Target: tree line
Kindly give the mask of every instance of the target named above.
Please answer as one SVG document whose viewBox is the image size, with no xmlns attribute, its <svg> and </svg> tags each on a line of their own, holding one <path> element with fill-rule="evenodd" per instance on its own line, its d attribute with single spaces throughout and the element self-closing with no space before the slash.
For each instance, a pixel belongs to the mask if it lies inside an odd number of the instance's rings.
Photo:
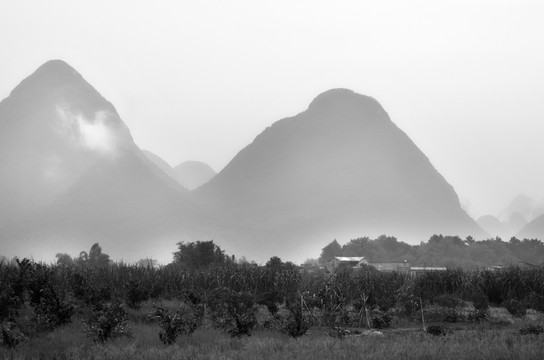
<svg viewBox="0 0 544 360">
<path fill-rule="evenodd" d="M 345 244 L 341 245 L 335 240 L 330 243 L 323 248 L 319 260 L 323 265 L 336 256 L 363 256 L 370 262 L 396 262 L 405 260 L 414 265 L 423 266 L 442 266 L 450 268 L 458 268 L 473 269 L 495 265 L 518 265 L 526 263 L 538 266 L 544 265 L 544 243 L 537 239 L 525 239 L 521 240 L 513 237 L 508 241 L 504 241 L 499 237 L 480 241 L 476 241 L 471 236 L 464 239 L 454 236 L 433 235 L 429 240 L 418 245 L 412 245 L 399 241 L 395 237 L 383 235 L 375 239 L 365 237 L 354 239 Z"/>
</svg>

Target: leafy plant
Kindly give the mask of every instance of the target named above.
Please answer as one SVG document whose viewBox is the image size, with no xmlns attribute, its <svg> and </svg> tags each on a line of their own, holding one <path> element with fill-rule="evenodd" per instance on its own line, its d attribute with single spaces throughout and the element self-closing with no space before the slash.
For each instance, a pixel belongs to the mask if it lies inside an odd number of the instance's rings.
<svg viewBox="0 0 544 360">
<path fill-rule="evenodd" d="M 125 292 L 126 296 L 125 297 L 127 306 L 131 308 L 137 310 L 141 308 L 143 302 L 149 298 L 149 292 L 147 288 L 140 279 L 132 278 L 125 283 Z"/>
<path fill-rule="evenodd" d="M 253 296 L 250 292 L 244 291 L 237 292 L 227 288 L 223 288 L 215 291 L 210 302 L 212 320 L 218 328 L 234 337 L 239 337 L 244 335 L 251 336 L 251 332 L 253 328 L 257 323 L 257 307 Z"/>
<path fill-rule="evenodd" d="M 273 315 L 277 314 L 279 307 L 278 305 L 282 302 L 283 298 L 279 292 L 274 290 L 270 290 L 263 293 L 260 298 L 258 302 L 259 305 L 263 305 L 267 307 L 268 311 Z"/>
<path fill-rule="evenodd" d="M 343 339 L 347 336 L 351 335 L 351 331 L 347 329 L 345 329 L 341 327 L 333 327 L 327 332 L 329 336 L 336 338 Z"/>
<path fill-rule="evenodd" d="M 391 315 L 377 311 L 374 311 L 373 314 L 372 320 L 372 324 L 373 328 L 377 329 L 390 328 L 392 319 Z"/>
<path fill-rule="evenodd" d="M 131 336 L 131 331 L 126 327 L 127 318 L 127 314 L 118 302 L 112 304 L 100 305 L 95 308 L 92 316 L 88 321 L 84 322 L 85 330 L 86 335 L 96 343 L 102 343 L 111 339 L 123 336 Z"/>
<path fill-rule="evenodd" d="M 539 335 L 543 333 L 544 333 L 544 327 L 540 325 L 527 325 L 527 326 L 520 328 L 518 332 L 521 335 Z"/>
<path fill-rule="evenodd" d="M 481 310 L 474 310 L 476 311 L 469 312 L 467 316 L 467 320 L 470 322 L 479 323 L 483 321 L 487 318 L 487 311 Z"/>
<path fill-rule="evenodd" d="M 14 348 L 19 344 L 26 339 L 25 335 L 19 329 L 15 322 L 8 321 L 10 322 L 5 322 L 0 325 L 2 341 L 2 345 L 7 348 Z"/>
<path fill-rule="evenodd" d="M 541 312 L 544 312 L 544 296 L 538 294 L 534 292 L 532 292 L 526 299 L 526 303 L 528 307 Z"/>
<path fill-rule="evenodd" d="M 283 323 L 282 331 L 287 334 L 294 338 L 300 337 L 304 335 L 307 331 L 309 327 L 308 322 L 303 312 L 302 304 L 296 302 L 288 305 L 289 314 Z"/>
<path fill-rule="evenodd" d="M 183 304 L 173 313 L 171 313 L 162 307 L 156 307 L 155 311 L 149 315 L 150 318 L 158 321 L 162 330 L 159 334 L 160 340 L 166 345 L 170 345 L 174 344 L 179 334 L 180 335 L 188 335 L 194 332 L 201 323 L 202 318 L 197 310 L 196 312 L 193 306 L 187 304 Z"/>
<path fill-rule="evenodd" d="M 0 286 L 0 321 L 17 315 L 17 311 L 21 304 L 21 300 L 16 296 L 14 292 L 10 286 L 6 286 L 5 287 L 3 283 L 1 288 Z"/>
<path fill-rule="evenodd" d="M 39 327 L 43 329 L 52 329 L 58 326 L 71 322 L 72 315 L 74 314 L 74 308 L 72 304 L 61 298 L 57 292 L 49 286 L 43 291 L 39 304 L 33 304 Z"/>
<path fill-rule="evenodd" d="M 508 300 L 503 302 L 501 305 L 506 308 L 507 311 L 515 317 L 521 317 L 525 316 L 526 312 L 526 308 L 522 302 L 518 300 L 514 299 L 510 299 Z"/>
<path fill-rule="evenodd" d="M 434 298 L 434 301 L 437 305 L 448 308 L 452 308 L 460 307 L 464 305 L 464 303 L 462 300 L 455 296 L 450 294 L 444 294 Z"/>
<path fill-rule="evenodd" d="M 438 325 L 431 325 L 426 328 L 426 332 L 431 335 L 438 336 L 444 336 L 448 334 L 450 332 L 445 327 Z"/>
<path fill-rule="evenodd" d="M 487 311 L 489 308 L 489 303 L 488 299 L 486 295 L 480 292 L 479 292 L 472 295 L 472 299 L 473 305 L 476 310 Z"/>
</svg>

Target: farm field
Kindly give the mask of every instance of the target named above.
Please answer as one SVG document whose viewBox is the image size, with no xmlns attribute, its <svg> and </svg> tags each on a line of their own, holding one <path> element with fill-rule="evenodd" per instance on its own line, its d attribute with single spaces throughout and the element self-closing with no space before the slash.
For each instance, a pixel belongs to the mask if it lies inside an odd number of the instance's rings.
<svg viewBox="0 0 544 360">
<path fill-rule="evenodd" d="M 424 333 L 419 327 L 408 330 L 385 329 L 382 336 L 371 336 L 355 335 L 338 338 L 331 337 L 325 329 L 310 329 L 307 334 L 298 339 L 294 339 L 277 331 L 258 329 L 249 337 L 233 338 L 209 327 L 199 329 L 189 336 L 182 336 L 171 346 L 164 346 L 157 335 L 160 329 L 157 325 L 137 323 L 131 325 L 133 333 L 131 338 L 119 338 L 105 344 L 95 344 L 83 335 L 82 326 L 76 322 L 58 329 L 47 335 L 30 340 L 19 348 L 12 350 L 1 349 L 0 354 L 1 358 L 22 359 L 30 358 L 85 359 L 312 359 L 454 359 L 544 359 L 544 335 L 519 335 L 519 329 L 530 324 L 544 324 L 542 314 L 536 320 L 535 316 L 524 319 L 511 320 L 515 323 L 486 324 L 480 327 L 472 327 L 459 324 L 451 327 L 454 331 L 446 336 L 438 337 Z"/>
<path fill-rule="evenodd" d="M 413 275 L 391 272 L 381 272 L 371 268 L 347 269 L 332 273 L 319 269 L 306 269 L 287 263 L 271 262 L 264 266 L 243 265 L 230 263 L 199 269 L 189 269 L 174 265 L 156 268 L 112 263 L 101 264 L 83 261 L 72 265 L 44 265 L 25 259 L 0 266 L 0 318 L 1 322 L 0 357 L 14 359 L 38 358 L 81 359 L 387 359 L 544 359 L 544 270 L 513 267 L 499 271 L 477 271 L 451 270 Z"/>
</svg>

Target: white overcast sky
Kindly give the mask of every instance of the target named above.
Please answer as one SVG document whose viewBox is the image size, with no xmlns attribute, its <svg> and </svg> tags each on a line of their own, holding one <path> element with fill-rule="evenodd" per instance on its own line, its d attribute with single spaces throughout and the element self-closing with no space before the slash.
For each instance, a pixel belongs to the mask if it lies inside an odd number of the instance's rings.
<svg viewBox="0 0 544 360">
<path fill-rule="evenodd" d="M 154 1 L 0 0 L 0 98 L 5 98 L 16 85 L 46 60 L 59 58 L 68 62 L 114 104 L 140 147 L 154 152 L 174 166 L 185 160 L 201 160 L 220 170 L 264 128 L 277 120 L 303 111 L 314 97 L 329 88 L 344 87 L 376 98 L 384 107 L 394 122 L 410 136 L 457 191 L 461 198 L 469 200 L 477 214 L 498 213 L 516 194 L 525 193 L 534 197 L 544 196 L 544 1 L 480 1 L 476 0 L 430 1 L 320 1 L 316 0 L 232 1 Z"/>
</svg>

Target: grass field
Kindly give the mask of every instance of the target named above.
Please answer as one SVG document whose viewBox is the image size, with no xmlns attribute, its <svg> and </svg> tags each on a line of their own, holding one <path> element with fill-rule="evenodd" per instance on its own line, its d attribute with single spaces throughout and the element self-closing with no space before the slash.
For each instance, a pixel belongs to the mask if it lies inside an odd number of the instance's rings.
<svg viewBox="0 0 544 360">
<path fill-rule="evenodd" d="M 385 359 L 438 359 L 443 360 L 456 359 L 544 359 L 544 335 L 520 335 L 517 330 L 531 324 L 544 324 L 544 314 L 532 312 L 521 319 L 512 318 L 502 309 L 492 307 L 490 319 L 479 325 L 462 324 L 443 324 L 453 330 L 449 335 L 438 337 L 424 333 L 420 324 L 414 323 L 383 330 L 383 336 L 352 335 L 340 339 L 329 336 L 325 328 L 313 328 L 301 338 L 295 340 L 277 331 L 256 329 L 251 337 L 232 338 L 208 326 L 203 326 L 190 336 L 180 336 L 173 346 L 165 346 L 160 342 L 158 325 L 137 320 L 144 318 L 144 313 L 132 313 L 130 324 L 132 336 L 119 338 L 102 344 L 95 344 L 85 336 L 81 322 L 76 319 L 70 324 L 43 335 L 28 339 L 13 350 L 0 349 L 0 357 L 8 359 L 232 359 Z"/>
</svg>

